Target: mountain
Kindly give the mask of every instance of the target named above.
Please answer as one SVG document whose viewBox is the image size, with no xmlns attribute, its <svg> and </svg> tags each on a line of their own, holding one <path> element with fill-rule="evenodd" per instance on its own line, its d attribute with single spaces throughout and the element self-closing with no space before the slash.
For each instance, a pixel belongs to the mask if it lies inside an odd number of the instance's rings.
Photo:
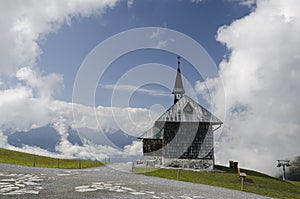
<svg viewBox="0 0 300 199">
<path fill-rule="evenodd" d="M 67 140 L 74 145 L 84 146 L 83 145 L 83 143 L 77 131 L 72 129 L 72 128 L 69 127 L 68 129 L 68 133 Z"/>
<path fill-rule="evenodd" d="M 105 134 L 110 141 L 116 146 L 122 149 L 127 145 L 133 144 L 132 143 L 132 142 L 137 140 L 137 138 L 135 137 L 124 133 L 124 132 L 120 130 L 112 133 L 105 133 Z"/>
<path fill-rule="evenodd" d="M 21 149 L 23 145 L 26 145 L 34 147 L 39 147 L 48 151 L 52 152 L 56 152 L 55 146 L 60 143 L 61 137 L 59 132 L 51 125 L 47 125 L 42 127 L 37 128 L 26 131 L 10 132 L 7 136 L 8 144 L 12 145 Z M 84 146 L 83 140 L 88 140 L 92 142 L 97 145 L 104 145 L 116 148 L 120 148 L 123 149 L 125 145 L 130 145 L 136 138 L 132 136 L 126 134 L 122 131 L 110 132 L 102 133 L 104 132 L 96 132 L 90 129 L 86 128 L 82 128 L 77 131 L 69 127 L 68 132 L 67 140 L 73 145 Z"/>
<path fill-rule="evenodd" d="M 41 148 L 51 152 L 55 152 L 55 147 L 57 143 L 58 143 L 60 139 L 60 135 L 51 125 L 47 125 L 47 126 L 29 130 L 30 131 L 22 131 L 13 133 L 8 135 L 7 138 L 9 144 L 19 148 L 22 148 L 23 145 L 33 146 L 37 146 Z"/>
<path fill-rule="evenodd" d="M 91 129 L 87 128 L 80 128 L 76 130 L 78 130 L 78 135 L 79 133 L 80 138 L 91 141 L 96 144 L 99 145 L 104 145 L 113 147 L 114 146 L 113 144 L 107 137 L 103 132 L 97 132 Z"/>
</svg>

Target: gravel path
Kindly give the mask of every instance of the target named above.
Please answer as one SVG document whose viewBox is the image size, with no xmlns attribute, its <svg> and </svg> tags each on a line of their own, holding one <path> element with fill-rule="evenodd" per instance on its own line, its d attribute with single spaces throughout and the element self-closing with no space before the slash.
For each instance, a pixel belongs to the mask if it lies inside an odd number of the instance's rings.
<svg viewBox="0 0 300 199">
<path fill-rule="evenodd" d="M 121 168 L 127 170 L 123 165 L 112 165 L 116 170 L 110 167 L 100 167 L 89 169 L 76 170 L 56 169 L 50 169 L 18 166 L 14 165 L 9 165 L 0 163 L 0 198 L 110 198 L 170 198 L 184 198 L 215 199 L 219 198 L 226 199 L 247 199 L 256 198 L 260 199 L 267 198 L 258 195 L 216 187 L 185 182 L 151 177 L 146 177 L 142 175 L 138 175 L 127 172 L 120 171 Z"/>
</svg>

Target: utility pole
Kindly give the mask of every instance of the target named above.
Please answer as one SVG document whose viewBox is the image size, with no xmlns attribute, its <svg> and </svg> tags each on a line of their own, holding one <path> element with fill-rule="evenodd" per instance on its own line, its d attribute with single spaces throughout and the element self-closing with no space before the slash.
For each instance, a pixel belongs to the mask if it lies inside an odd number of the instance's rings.
<svg viewBox="0 0 300 199">
<path fill-rule="evenodd" d="M 289 162 L 291 161 L 287 160 L 278 160 L 277 159 L 278 163 L 277 167 L 281 167 L 282 165 L 283 169 L 283 175 L 282 179 L 285 180 L 286 180 L 285 168 L 291 166 Z"/>
</svg>

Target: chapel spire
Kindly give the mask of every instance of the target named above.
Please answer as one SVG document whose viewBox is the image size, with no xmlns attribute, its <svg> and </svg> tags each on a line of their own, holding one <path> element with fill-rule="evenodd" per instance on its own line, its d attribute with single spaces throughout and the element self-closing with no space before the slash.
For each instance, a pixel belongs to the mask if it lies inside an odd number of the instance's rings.
<svg viewBox="0 0 300 199">
<path fill-rule="evenodd" d="M 182 76 L 181 78 L 180 63 L 180 56 L 178 56 L 178 65 L 176 78 L 174 88 L 172 94 L 174 94 L 174 104 L 184 95 L 185 91 L 183 87 Z"/>
</svg>

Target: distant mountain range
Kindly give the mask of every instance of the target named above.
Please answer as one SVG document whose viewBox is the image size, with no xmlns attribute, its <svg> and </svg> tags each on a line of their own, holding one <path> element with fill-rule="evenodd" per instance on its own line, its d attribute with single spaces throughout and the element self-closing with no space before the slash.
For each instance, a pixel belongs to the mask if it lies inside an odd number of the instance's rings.
<svg viewBox="0 0 300 199">
<path fill-rule="evenodd" d="M 29 130 L 30 131 L 23 131 L 15 132 L 7 134 L 8 143 L 16 147 L 20 148 L 24 145 L 35 147 L 39 147 L 46 150 L 50 152 L 56 152 L 55 146 L 60 142 L 61 138 L 61 134 L 51 125 L 47 125 L 42 127 Z M 131 136 L 127 134 L 122 131 L 108 132 L 96 132 L 90 129 L 86 128 L 82 128 L 77 131 L 69 127 L 68 132 L 67 140 L 73 145 L 84 146 L 83 140 L 87 140 L 95 144 L 100 145 L 105 145 L 110 146 L 116 148 L 123 149 L 125 145 L 133 144 L 131 143 L 138 138 Z"/>
</svg>

